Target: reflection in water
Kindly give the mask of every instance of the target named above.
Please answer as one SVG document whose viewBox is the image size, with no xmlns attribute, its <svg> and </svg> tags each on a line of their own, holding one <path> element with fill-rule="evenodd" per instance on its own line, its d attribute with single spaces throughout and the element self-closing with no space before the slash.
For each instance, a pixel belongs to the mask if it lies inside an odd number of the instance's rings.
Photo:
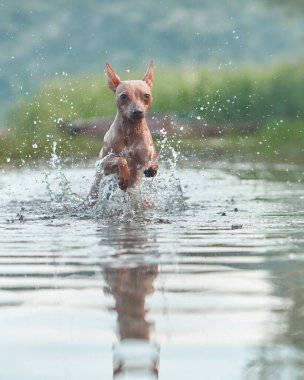
<svg viewBox="0 0 304 380">
<path fill-rule="evenodd" d="M 128 267 L 128 260 L 123 267 L 112 267 L 104 269 L 104 278 L 115 301 L 115 310 L 117 314 L 119 345 L 114 347 L 113 368 L 113 378 L 116 379 L 128 377 L 133 378 L 158 379 L 159 350 L 157 346 L 150 342 L 150 332 L 153 325 L 147 318 L 147 310 L 145 306 L 146 297 L 154 292 L 153 284 L 158 272 L 158 266 L 153 264 L 138 263 L 136 267 Z M 131 261 L 135 246 L 137 251 L 145 245 L 147 241 L 146 236 L 146 231 L 142 231 L 139 236 L 139 230 L 136 228 L 136 235 L 130 231 L 119 231 L 121 239 L 121 252 L 129 256 Z"/>
<path fill-rule="evenodd" d="M 248 379 L 304 379 L 304 315 L 303 276 L 303 263 L 295 260 L 288 265 L 285 262 L 285 272 L 274 273 L 270 280 L 274 295 L 282 299 L 282 308 L 272 311 L 277 313 L 273 318 L 273 323 L 277 325 L 270 337 L 259 349 L 255 358 L 249 362 L 247 367 Z"/>
<path fill-rule="evenodd" d="M 267 173 L 255 179 L 244 175 L 252 170 L 252 165 L 236 164 L 228 174 L 213 167 L 202 171 L 183 169 L 178 171 L 187 199 L 187 208 L 181 213 L 151 210 L 151 220 L 145 215 L 124 225 L 114 218 L 114 223 L 102 218 L 96 232 L 96 222 L 77 210 L 66 209 L 67 205 L 50 206 L 44 194 L 45 185 L 36 171 L 10 172 L 0 178 L 2 189 L 0 204 L 0 324 L 1 380 L 60 380 L 133 379 L 216 380 L 220 379 L 247 380 L 304 380 L 304 215 L 303 210 L 304 190 L 303 183 L 288 183 L 264 180 Z M 78 176 L 71 168 L 66 175 L 73 179 L 72 189 L 79 189 L 79 180 L 89 172 L 81 169 Z M 109 325 L 113 314 L 117 314 L 117 335 L 119 343 L 113 348 L 113 332 Z M 161 341 L 161 358 L 154 341 Z M 105 283 L 107 295 L 101 296 L 101 288 Z M 244 225 L 239 229 L 232 229 L 232 225 Z M 105 279 L 100 280 L 100 268 Z M 161 368 L 157 374 L 158 360 Z"/>
</svg>

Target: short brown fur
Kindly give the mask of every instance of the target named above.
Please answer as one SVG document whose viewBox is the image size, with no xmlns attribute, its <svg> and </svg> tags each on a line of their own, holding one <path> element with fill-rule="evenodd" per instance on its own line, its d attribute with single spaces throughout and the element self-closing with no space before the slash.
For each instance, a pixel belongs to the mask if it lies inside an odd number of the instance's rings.
<svg viewBox="0 0 304 380">
<path fill-rule="evenodd" d="M 157 157 L 150 131 L 145 119 L 145 115 L 152 103 L 152 96 L 151 92 L 153 85 L 153 63 L 152 61 L 143 79 L 139 80 L 121 81 L 119 77 L 107 62 L 106 67 L 109 87 L 115 94 L 117 109 L 117 113 L 115 118 L 104 138 L 104 144 L 99 156 L 101 162 L 97 168 L 94 180 L 89 195 L 89 201 L 94 204 L 98 196 L 100 183 L 104 174 L 106 176 L 114 173 L 118 173 L 118 184 L 120 188 L 125 191 L 130 187 L 136 184 L 139 178 L 140 169 L 143 169 L 143 173 L 148 177 L 152 177 L 157 174 L 158 166 L 156 159 Z"/>
</svg>

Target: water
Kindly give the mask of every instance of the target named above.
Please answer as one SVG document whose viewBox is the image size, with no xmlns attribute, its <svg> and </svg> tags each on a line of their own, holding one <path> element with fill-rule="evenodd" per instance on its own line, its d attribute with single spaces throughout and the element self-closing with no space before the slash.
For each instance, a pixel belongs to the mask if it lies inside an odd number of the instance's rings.
<svg viewBox="0 0 304 380">
<path fill-rule="evenodd" d="M 245 164 L 225 165 L 205 164 L 203 168 L 179 168 L 172 173 L 161 168 L 159 179 L 146 179 L 141 189 L 130 195 L 112 195 L 106 203 L 110 182 L 105 185 L 103 199 L 94 209 L 88 209 L 82 201 L 90 186 L 93 167 L 61 167 L 13 170 L 2 173 L 0 177 L 1 198 L 0 203 L 0 379 L 10 380 L 151 379 L 197 380 L 234 379 L 304 379 L 304 206 L 303 172 L 297 167 L 253 167 Z M 147 196 L 156 207 L 147 207 L 144 202 Z"/>
</svg>

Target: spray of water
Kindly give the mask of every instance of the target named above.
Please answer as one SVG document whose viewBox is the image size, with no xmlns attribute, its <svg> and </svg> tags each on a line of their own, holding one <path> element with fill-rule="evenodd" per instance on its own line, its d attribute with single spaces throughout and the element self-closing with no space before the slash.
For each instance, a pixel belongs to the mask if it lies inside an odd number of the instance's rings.
<svg viewBox="0 0 304 380">
<path fill-rule="evenodd" d="M 56 154 L 57 142 L 53 141 L 53 147 L 51 157 L 49 164 L 49 170 L 45 174 L 46 185 L 48 193 L 50 197 L 51 203 L 55 208 L 68 209 L 83 204 L 83 199 L 73 192 L 71 188 L 70 184 L 63 172 L 62 163 L 60 157 Z"/>
<path fill-rule="evenodd" d="M 172 214 L 184 208 L 184 199 L 177 173 L 176 167 L 179 154 L 169 144 L 165 131 L 162 131 L 162 138 L 160 146 L 159 159 L 160 167 L 158 175 L 153 178 L 147 178 L 143 176 L 135 187 L 131 188 L 124 192 L 118 187 L 118 180 L 117 175 L 111 175 L 104 177 L 101 183 L 98 200 L 92 208 L 87 201 L 72 191 L 70 183 L 64 174 L 61 161 L 56 152 L 57 143 L 53 142 L 53 150 L 49 165 L 50 169 L 45 173 L 47 190 L 50 197 L 51 207 L 68 212 L 81 212 L 81 216 L 85 216 L 90 218 L 107 220 L 111 222 L 139 222 L 156 217 L 162 217 L 166 214 Z"/>
</svg>

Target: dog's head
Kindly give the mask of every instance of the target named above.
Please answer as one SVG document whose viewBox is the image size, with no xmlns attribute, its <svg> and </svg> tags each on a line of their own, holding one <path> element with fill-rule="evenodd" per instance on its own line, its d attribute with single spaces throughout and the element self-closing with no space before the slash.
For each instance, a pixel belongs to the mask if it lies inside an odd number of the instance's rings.
<svg viewBox="0 0 304 380">
<path fill-rule="evenodd" d="M 106 67 L 109 88 L 116 94 L 116 103 L 119 110 L 123 117 L 133 121 L 140 120 L 145 117 L 145 114 L 151 105 L 152 101 L 152 96 L 151 92 L 153 84 L 153 61 L 151 61 L 150 65 L 142 80 L 137 80 L 121 81 L 119 77 L 107 62 Z"/>
</svg>

